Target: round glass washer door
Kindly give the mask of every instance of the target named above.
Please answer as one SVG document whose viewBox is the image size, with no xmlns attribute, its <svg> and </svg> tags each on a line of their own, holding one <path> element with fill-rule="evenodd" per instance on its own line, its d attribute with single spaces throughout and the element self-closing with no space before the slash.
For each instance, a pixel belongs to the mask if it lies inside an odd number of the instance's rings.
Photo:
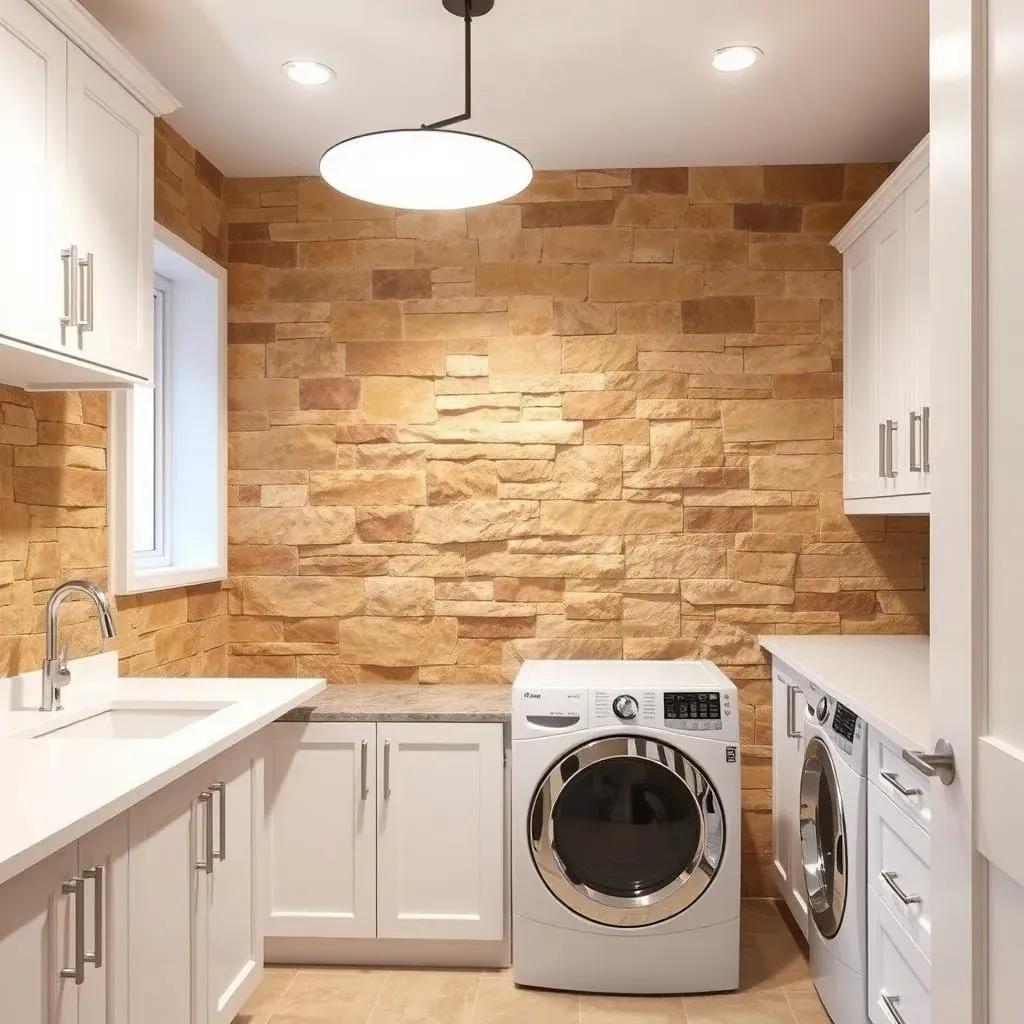
<svg viewBox="0 0 1024 1024">
<path fill-rule="evenodd" d="M 847 902 L 847 855 L 845 817 L 840 790 L 831 755 L 823 741 L 817 736 L 808 742 L 805 752 L 800 787 L 800 836 L 802 861 L 811 916 L 818 931 L 826 939 L 834 938 L 841 926 Z"/>
<path fill-rule="evenodd" d="M 708 887 L 718 871 L 724 851 L 725 824 L 722 806 L 710 779 L 696 763 L 671 745 L 633 735 L 600 738 L 577 747 L 553 766 L 535 791 L 528 822 L 533 860 L 545 884 L 564 905 L 588 920 L 616 927 L 640 927 L 664 921 L 691 906 Z"/>
</svg>

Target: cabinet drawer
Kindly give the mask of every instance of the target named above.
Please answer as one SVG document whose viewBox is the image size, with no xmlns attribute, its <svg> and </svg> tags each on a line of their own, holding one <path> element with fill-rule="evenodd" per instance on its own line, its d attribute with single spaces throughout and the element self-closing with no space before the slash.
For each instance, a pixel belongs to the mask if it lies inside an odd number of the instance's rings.
<svg viewBox="0 0 1024 1024">
<path fill-rule="evenodd" d="M 869 738 L 868 778 L 873 783 L 927 832 L 930 832 L 931 813 L 930 800 L 930 780 L 903 759 L 901 748 L 892 744 L 875 730 L 871 728 Z"/>
<path fill-rule="evenodd" d="M 926 956 L 930 957 L 932 910 L 930 887 L 930 837 L 922 828 L 888 798 L 879 788 L 872 784 L 868 788 L 868 876 L 870 884 L 880 899 Z"/>
<path fill-rule="evenodd" d="M 899 923 L 885 906 L 875 891 L 868 890 L 868 1007 L 871 1024 L 929 1024 L 931 1017 L 930 986 L 930 965 L 922 953 L 906 935 Z"/>
</svg>

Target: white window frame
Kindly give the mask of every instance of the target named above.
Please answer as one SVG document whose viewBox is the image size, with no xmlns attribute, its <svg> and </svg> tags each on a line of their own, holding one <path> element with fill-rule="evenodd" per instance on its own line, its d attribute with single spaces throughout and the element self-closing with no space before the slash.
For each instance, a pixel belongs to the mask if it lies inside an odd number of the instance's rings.
<svg viewBox="0 0 1024 1024">
<path fill-rule="evenodd" d="M 154 226 L 154 350 L 155 382 L 162 382 L 155 421 L 154 456 L 160 463 L 155 474 L 155 545 L 153 551 L 135 552 L 134 536 L 133 437 L 133 387 L 112 395 L 109 440 L 109 476 L 111 585 L 117 595 L 141 593 L 227 579 L 227 270 L 160 225 Z"/>
</svg>

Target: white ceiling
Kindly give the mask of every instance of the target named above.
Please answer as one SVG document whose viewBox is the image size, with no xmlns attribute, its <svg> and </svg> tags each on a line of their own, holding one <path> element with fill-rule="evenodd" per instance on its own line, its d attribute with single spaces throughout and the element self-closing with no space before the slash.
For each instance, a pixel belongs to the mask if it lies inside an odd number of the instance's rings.
<svg viewBox="0 0 1024 1024">
<path fill-rule="evenodd" d="M 521 149 L 540 168 L 865 161 L 899 159 L 926 133 L 928 121 L 928 0 L 496 0 L 495 10 L 474 24 L 474 117 L 465 128 L 500 138 Z M 229 176 L 315 173 L 321 151 L 345 136 L 377 129 L 415 126 L 462 110 L 462 25 L 435 0 L 84 0 L 85 4 L 184 104 L 170 121 Z M 748 72 L 724 76 L 709 65 L 713 48 L 733 42 L 755 42 L 766 53 Z M 335 68 L 338 79 L 322 89 L 299 88 L 280 73 L 279 65 L 294 57 L 313 57 Z"/>
</svg>

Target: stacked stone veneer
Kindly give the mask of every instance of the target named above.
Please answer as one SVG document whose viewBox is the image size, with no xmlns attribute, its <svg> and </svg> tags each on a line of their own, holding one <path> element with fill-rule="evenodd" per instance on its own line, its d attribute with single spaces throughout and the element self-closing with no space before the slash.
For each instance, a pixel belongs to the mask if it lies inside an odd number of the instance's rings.
<svg viewBox="0 0 1024 1024">
<path fill-rule="evenodd" d="M 350 201 L 314 179 L 233 180 L 226 183 L 230 273 L 231 576 L 229 669 L 234 673 L 324 675 L 333 681 L 509 682 L 524 658 L 710 657 L 738 684 L 745 745 L 745 878 L 748 892 L 766 891 L 770 838 L 771 681 L 756 636 L 776 632 L 927 632 L 927 520 L 842 515 L 842 364 L 841 262 L 828 240 L 886 176 L 889 165 L 709 168 L 542 173 L 516 201 L 476 211 L 435 214 L 399 212 Z"/>
</svg>

